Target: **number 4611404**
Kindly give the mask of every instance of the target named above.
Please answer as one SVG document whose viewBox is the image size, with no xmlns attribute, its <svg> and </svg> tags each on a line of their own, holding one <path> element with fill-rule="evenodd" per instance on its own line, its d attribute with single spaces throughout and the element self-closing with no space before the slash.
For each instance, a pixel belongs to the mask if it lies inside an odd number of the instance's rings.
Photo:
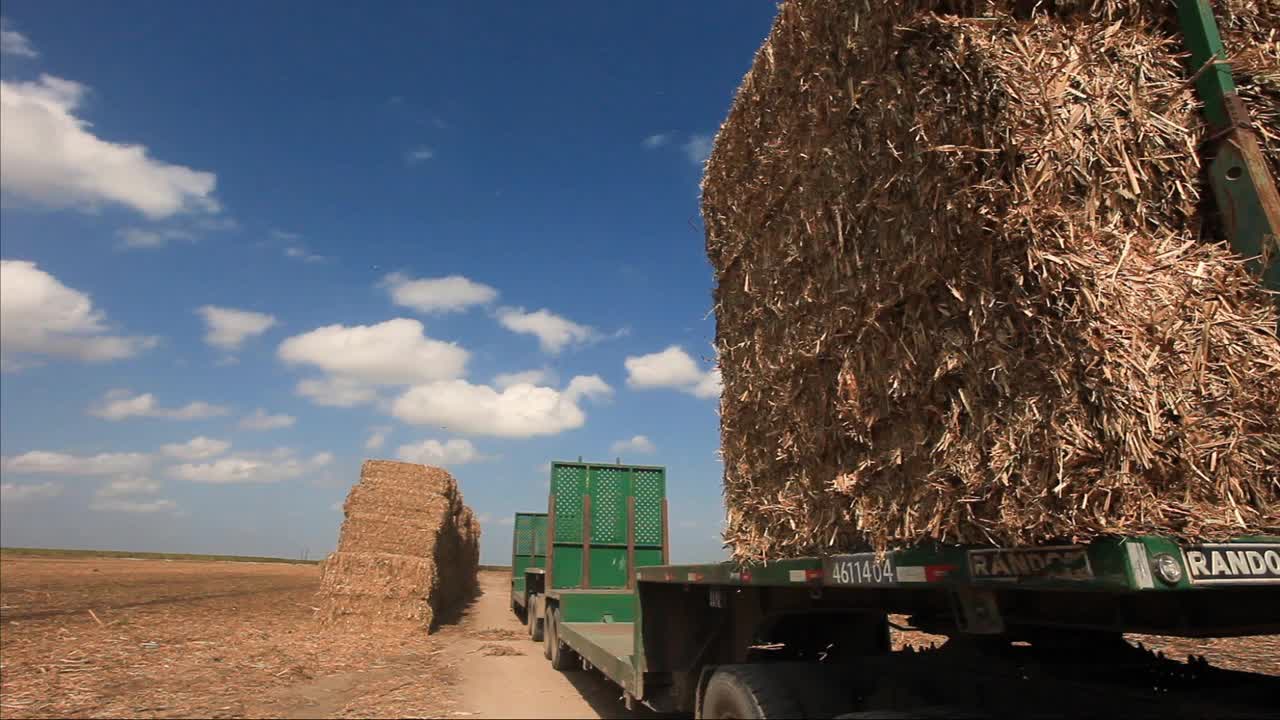
<svg viewBox="0 0 1280 720">
<path fill-rule="evenodd" d="M 844 585 L 867 584 L 889 584 L 894 582 L 894 573 L 891 559 L 887 557 L 877 559 L 873 554 L 862 557 L 854 557 L 841 559 L 834 563 L 832 570 L 833 579 L 836 583 Z"/>
</svg>

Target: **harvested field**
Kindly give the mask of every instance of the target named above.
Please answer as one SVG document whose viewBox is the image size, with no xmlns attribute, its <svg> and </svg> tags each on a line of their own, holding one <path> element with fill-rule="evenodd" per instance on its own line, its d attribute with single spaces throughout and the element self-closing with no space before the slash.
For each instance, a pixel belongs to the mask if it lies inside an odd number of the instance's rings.
<svg viewBox="0 0 1280 720">
<path fill-rule="evenodd" d="M 344 505 L 344 517 L 337 550 L 321 564 L 321 617 L 331 624 L 348 620 L 363 626 L 370 622 L 401 623 L 433 628 L 440 616 L 455 612 L 476 593 L 480 529 L 477 519 L 463 501 L 456 480 L 442 469 L 401 462 L 372 460 L 364 462 L 359 482 L 353 486 Z"/>
<path fill-rule="evenodd" d="M 111 558 L 64 560 L 4 556 L 0 561 L 0 633 L 3 671 L 0 681 L 0 713 L 6 718 L 47 717 L 288 717 L 447 716 L 455 702 L 446 690 L 456 673 L 440 661 L 440 644 L 422 634 L 384 633 L 373 627 L 350 633 L 321 627 L 315 616 L 318 569 L 313 565 L 141 560 Z"/>
<path fill-rule="evenodd" d="M 1096 1 L 1057 3 L 793 0 L 785 2 L 717 137 L 702 186 L 707 252 L 716 273 L 717 348 L 724 385 L 721 413 L 728 542 L 739 559 L 763 559 L 931 540 L 1015 545 L 1116 534 L 1162 533 L 1194 541 L 1280 531 L 1280 347 L 1275 306 L 1222 239 L 1206 203 L 1197 148 L 1207 133 L 1163 3 Z M 1280 85 L 1275 74 L 1280 4 L 1234 0 L 1222 11 L 1243 97 L 1252 101 L 1273 165 L 1280 151 Z"/>
</svg>

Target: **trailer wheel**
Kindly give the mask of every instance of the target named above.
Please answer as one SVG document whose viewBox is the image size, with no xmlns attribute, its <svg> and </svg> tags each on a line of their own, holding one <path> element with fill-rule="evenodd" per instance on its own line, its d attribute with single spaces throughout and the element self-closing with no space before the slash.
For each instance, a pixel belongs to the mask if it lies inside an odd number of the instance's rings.
<svg viewBox="0 0 1280 720">
<path fill-rule="evenodd" d="M 793 718 L 805 716 L 804 710 L 781 681 L 778 673 L 771 672 L 768 664 L 724 665 L 715 670 L 705 691 L 698 717 L 715 720 L 731 718 L 762 720 L 769 718 Z"/>
<path fill-rule="evenodd" d="M 580 668 L 580 659 L 576 652 L 560 641 L 559 625 L 560 617 L 558 609 L 551 609 L 548 614 L 547 624 L 545 633 L 546 639 L 546 656 L 551 662 L 552 667 L 558 671 L 565 672 L 576 670 Z"/>
</svg>

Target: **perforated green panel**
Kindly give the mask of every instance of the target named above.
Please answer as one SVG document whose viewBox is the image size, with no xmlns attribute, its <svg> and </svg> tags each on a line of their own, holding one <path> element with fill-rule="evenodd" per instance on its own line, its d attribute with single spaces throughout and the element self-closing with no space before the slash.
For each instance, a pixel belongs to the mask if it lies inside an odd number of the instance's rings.
<svg viewBox="0 0 1280 720">
<path fill-rule="evenodd" d="M 642 469 L 635 471 L 636 524 L 635 539 L 637 545 L 648 545 L 659 546 L 663 544 L 662 503 L 665 496 L 665 472 L 657 469 Z"/>
<path fill-rule="evenodd" d="M 553 464 L 552 490 L 555 510 L 555 543 L 579 543 L 583 542 L 582 531 L 582 520 L 583 498 L 586 491 L 586 468 L 579 466 L 573 466 Z"/>
<path fill-rule="evenodd" d="M 546 514 L 531 515 L 531 527 L 533 543 L 533 555 L 544 556 L 547 554 L 547 534 L 548 522 Z"/>
<path fill-rule="evenodd" d="M 610 466 L 599 467 L 590 467 L 588 484 L 592 501 L 591 508 L 591 541 L 593 545 L 625 545 L 627 541 L 626 510 L 627 498 L 630 493 L 630 470 Z"/>
<path fill-rule="evenodd" d="M 515 546 L 514 551 L 517 556 L 526 556 L 534 554 L 533 517 L 529 515 L 521 514 L 517 514 L 515 518 Z"/>
</svg>

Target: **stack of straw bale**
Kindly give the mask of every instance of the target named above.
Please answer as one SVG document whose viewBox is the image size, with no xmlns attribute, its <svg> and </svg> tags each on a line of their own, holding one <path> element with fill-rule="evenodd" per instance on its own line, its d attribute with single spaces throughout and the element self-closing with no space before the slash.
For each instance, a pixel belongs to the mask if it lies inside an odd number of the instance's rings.
<svg viewBox="0 0 1280 720">
<path fill-rule="evenodd" d="M 1280 529 L 1280 351 L 1274 305 L 1222 239 L 1197 153 L 1206 133 L 1169 2 L 1104 0 L 1058 3 L 788 0 L 743 82 L 707 165 L 702 191 L 707 250 L 716 274 L 717 349 L 724 382 L 721 417 L 728 542 L 738 559 L 761 559 L 936 540 L 1014 545 L 1148 532 L 1199 541 Z M 1253 109 L 1274 171 L 1280 164 L 1280 2 L 1234 0 L 1215 4 L 1241 92 Z"/>
<path fill-rule="evenodd" d="M 328 556 L 321 566 L 321 617 L 330 622 L 346 619 L 412 622 L 430 628 L 439 615 L 462 606 L 476 592 L 480 528 L 472 510 L 464 504 L 456 480 L 442 469 L 401 462 L 372 460 L 364 462 L 359 483 L 353 486 L 344 505 L 345 520 L 342 524 L 337 552 Z"/>
</svg>

